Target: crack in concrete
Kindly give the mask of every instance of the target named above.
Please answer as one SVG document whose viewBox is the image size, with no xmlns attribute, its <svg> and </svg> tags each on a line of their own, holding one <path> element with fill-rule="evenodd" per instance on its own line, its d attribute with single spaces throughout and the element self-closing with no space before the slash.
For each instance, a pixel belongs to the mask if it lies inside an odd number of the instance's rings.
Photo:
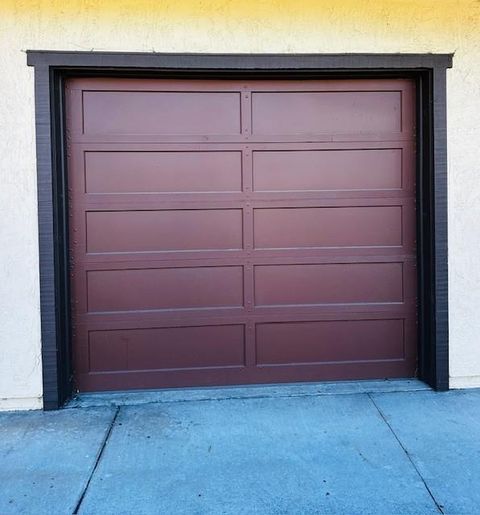
<svg viewBox="0 0 480 515">
<path fill-rule="evenodd" d="M 368 397 L 376 409 L 380 416 L 391 432 L 403 451 L 407 457 L 413 468 L 421 480 L 425 488 L 435 505 L 439 513 L 445 514 L 443 507 L 436 499 L 426 481 L 410 455 L 410 454 L 400 439 L 395 432 L 393 428 L 382 411 L 373 398 L 371 393 L 367 393 Z"/>
<path fill-rule="evenodd" d="M 79 512 L 82 503 L 85 497 L 89 487 L 92 479 L 95 473 L 102 458 L 103 454 L 108 442 L 114 427 L 116 421 L 120 411 L 121 407 L 117 406 L 115 413 L 111 421 L 105 436 L 102 442 L 95 462 L 88 479 L 72 513 L 72 515 L 77 515 Z"/>
</svg>

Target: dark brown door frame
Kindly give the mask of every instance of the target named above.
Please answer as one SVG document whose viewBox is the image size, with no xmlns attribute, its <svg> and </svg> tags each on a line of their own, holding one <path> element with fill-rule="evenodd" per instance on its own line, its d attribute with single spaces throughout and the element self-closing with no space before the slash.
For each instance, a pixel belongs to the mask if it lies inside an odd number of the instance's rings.
<svg viewBox="0 0 480 515">
<path fill-rule="evenodd" d="M 417 193 L 417 212 L 419 299 L 419 377 L 437 390 L 447 390 L 449 386 L 448 341 L 447 167 L 446 110 L 446 69 L 452 66 L 452 55 L 448 54 L 213 54 L 165 54 L 27 51 L 27 65 L 35 67 L 35 95 L 40 271 L 40 284 L 44 409 L 57 409 L 72 394 L 72 381 L 70 347 L 69 266 L 68 243 L 68 191 L 66 168 L 65 142 L 68 135 L 65 130 L 64 117 L 63 81 L 66 77 L 78 75 L 182 77 L 189 78 L 214 76 L 221 77 L 317 78 L 328 77 L 413 77 L 417 84 Z"/>
</svg>

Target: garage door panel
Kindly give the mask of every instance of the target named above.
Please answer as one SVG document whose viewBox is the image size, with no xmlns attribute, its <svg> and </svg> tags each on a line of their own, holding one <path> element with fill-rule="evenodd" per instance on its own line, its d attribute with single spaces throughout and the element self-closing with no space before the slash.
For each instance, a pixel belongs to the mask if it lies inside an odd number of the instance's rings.
<svg viewBox="0 0 480 515">
<path fill-rule="evenodd" d="M 217 326 L 232 325 L 261 324 L 292 322 L 310 322 L 327 321 L 393 319 L 411 320 L 411 315 L 415 310 L 405 302 L 391 305 L 386 304 L 346 305 L 337 305 L 328 310 L 328 306 L 314 306 L 295 312 L 294 316 L 288 316 L 287 312 L 291 312 L 296 308 L 288 306 L 268 307 L 255 307 L 251 313 L 241 308 L 226 310 L 218 309 L 215 313 L 198 310 L 194 312 L 187 310 L 175 312 L 174 316 L 167 311 L 119 312 L 95 313 L 85 313 L 77 319 L 76 328 L 84 328 L 89 331 L 129 330 L 157 328 Z"/>
<path fill-rule="evenodd" d="M 217 267 L 145 269 L 137 270 L 115 270 L 91 271 L 87 273 L 87 295 L 89 312 L 160 310 L 165 309 L 195 309 L 239 307 L 243 305 L 243 270 L 241 266 Z"/>
<path fill-rule="evenodd" d="M 85 156 L 85 184 L 87 193 L 119 193 L 123 194 L 142 193 L 193 193 L 216 192 L 239 192 L 242 188 L 241 151 L 165 151 L 161 152 L 143 151 L 86 151 Z"/>
<path fill-rule="evenodd" d="M 408 80 L 232 80 L 124 79 L 91 77 L 69 80 L 66 87 L 72 326 L 75 379 L 79 390 L 120 389 L 412 376 L 416 367 L 416 259 L 414 87 Z"/>
<path fill-rule="evenodd" d="M 301 208 L 265 209 L 254 209 L 255 247 L 260 249 L 271 248 L 283 249 L 303 247 L 307 248 L 330 247 L 357 247 L 402 246 L 402 206 L 379 206 L 374 207 Z"/>
<path fill-rule="evenodd" d="M 245 337 L 243 325 L 224 325 L 220 326 L 177 327 L 124 330 L 92 331 L 89 334 L 89 352 L 90 358 L 89 371 L 93 372 L 110 371 L 169 369 L 187 369 L 219 367 L 240 367 L 245 365 Z"/>
<path fill-rule="evenodd" d="M 393 262 L 403 261 L 403 257 L 400 253 L 404 252 L 404 247 L 393 246 L 389 247 L 355 247 L 347 246 L 343 247 L 310 247 L 255 249 L 254 254 L 256 264 L 299 264 L 304 263 L 308 264 L 315 263 L 339 263 L 344 262 L 349 263 L 354 262 L 358 263 L 374 261 Z"/>
<path fill-rule="evenodd" d="M 204 267 L 227 267 L 244 266 L 248 260 L 247 266 L 282 265 L 297 265 L 355 263 L 395 263 L 402 262 L 405 267 L 409 266 L 409 272 L 415 262 L 415 255 L 404 256 L 402 249 L 396 248 L 346 248 L 326 248 L 309 250 L 301 249 L 282 249 L 282 253 L 275 249 L 268 249 L 249 251 L 220 251 L 211 258 L 209 253 L 201 252 L 194 252 L 187 254 L 183 252 L 134 254 L 130 253 L 120 254 L 89 254 L 82 264 L 77 266 L 79 272 L 94 270 L 102 271 L 107 269 L 113 270 L 179 268 Z"/>
<path fill-rule="evenodd" d="M 318 319 L 325 317 L 329 319 L 335 316 L 342 318 L 348 318 L 357 316 L 366 317 L 377 315 L 382 315 L 382 317 L 412 317 L 416 307 L 413 301 L 406 299 L 402 302 L 388 303 L 363 302 L 341 303 L 309 304 L 293 304 L 259 305 L 255 306 L 255 315 L 260 315 L 271 320 L 275 318 L 281 318 L 282 320 L 294 318 L 308 317 Z"/>
<path fill-rule="evenodd" d="M 88 253 L 83 261 L 82 265 L 78 265 L 78 269 L 91 270 L 113 270 L 179 268 L 228 266 L 244 266 L 246 251 L 241 250 L 189 250 L 161 252 L 157 251 L 133 252 L 112 252 Z M 258 251 L 273 254 L 277 251 Z M 293 255 L 291 259 L 295 259 Z"/>
<path fill-rule="evenodd" d="M 326 191 L 377 190 L 398 190 L 402 188 L 402 148 L 383 149 L 315 150 L 253 151 L 253 166 L 254 190 L 259 192 Z"/>
<path fill-rule="evenodd" d="M 110 252 L 163 252 L 176 251 L 241 249 L 243 245 L 243 231 L 242 222 L 243 214 L 241 209 L 218 210 L 191 210 L 127 211 L 111 211 L 88 212 L 86 220 L 87 230 L 87 252 L 93 253 Z"/>
<path fill-rule="evenodd" d="M 183 136 L 190 135 L 241 134 L 240 93 L 234 92 L 206 92 L 144 91 L 83 91 L 83 134 L 131 135 L 162 134 Z"/>
<path fill-rule="evenodd" d="M 252 97 L 252 122 L 253 134 L 270 135 L 279 135 L 290 134 L 294 135 L 328 133 L 332 134 L 402 132 L 402 91 L 339 91 L 335 92 L 321 91 L 299 92 L 253 92 Z"/>
<path fill-rule="evenodd" d="M 326 381 L 342 380 L 346 377 L 360 377 L 364 379 L 393 378 L 403 378 L 411 375 L 411 370 L 416 366 L 414 358 L 403 360 L 385 360 L 361 362 L 324 363 L 292 366 L 288 365 L 245 367 L 213 368 L 190 370 L 147 370 L 139 374 L 133 371 L 78 374 L 78 384 L 81 391 L 88 389 L 95 391 L 106 390 L 158 388 L 158 384 L 173 388 L 193 386 L 213 386 L 221 384 L 242 384 L 251 383 L 255 384 L 270 383 L 297 382 L 300 373 L 303 381 L 318 381 L 318 377 L 322 377 Z"/>
<path fill-rule="evenodd" d="M 346 263 L 344 264 L 320 264 L 256 266 L 254 271 L 255 279 L 255 301 L 257 306 L 284 305 L 301 305 L 359 303 L 397 303 L 403 301 L 403 263 Z"/>
<path fill-rule="evenodd" d="M 256 352 L 257 364 L 262 365 L 301 364 L 327 362 L 356 361 L 396 359 L 404 359 L 404 322 L 401 318 L 396 320 L 350 320 L 295 322 L 256 324 Z"/>
</svg>

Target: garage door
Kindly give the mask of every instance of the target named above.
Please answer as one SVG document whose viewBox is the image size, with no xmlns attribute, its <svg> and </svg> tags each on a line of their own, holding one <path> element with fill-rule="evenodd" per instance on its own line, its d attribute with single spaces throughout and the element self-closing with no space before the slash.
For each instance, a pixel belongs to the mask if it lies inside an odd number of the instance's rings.
<svg viewBox="0 0 480 515">
<path fill-rule="evenodd" d="M 242 81 L 75 78 L 66 85 L 73 346 L 76 384 L 81 391 L 141 388 L 414 376 L 416 365 L 416 304 L 414 86 L 409 80 Z"/>
</svg>

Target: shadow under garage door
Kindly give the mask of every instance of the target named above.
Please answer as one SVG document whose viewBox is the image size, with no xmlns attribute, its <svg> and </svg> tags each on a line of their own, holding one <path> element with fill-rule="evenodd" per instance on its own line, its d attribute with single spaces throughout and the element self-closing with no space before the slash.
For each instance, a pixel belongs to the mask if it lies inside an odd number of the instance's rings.
<svg viewBox="0 0 480 515">
<path fill-rule="evenodd" d="M 77 78 L 66 82 L 73 348 L 76 383 L 81 391 L 140 388 L 413 376 L 416 368 L 415 123 L 414 84 L 407 80 L 247 81 Z"/>
</svg>

